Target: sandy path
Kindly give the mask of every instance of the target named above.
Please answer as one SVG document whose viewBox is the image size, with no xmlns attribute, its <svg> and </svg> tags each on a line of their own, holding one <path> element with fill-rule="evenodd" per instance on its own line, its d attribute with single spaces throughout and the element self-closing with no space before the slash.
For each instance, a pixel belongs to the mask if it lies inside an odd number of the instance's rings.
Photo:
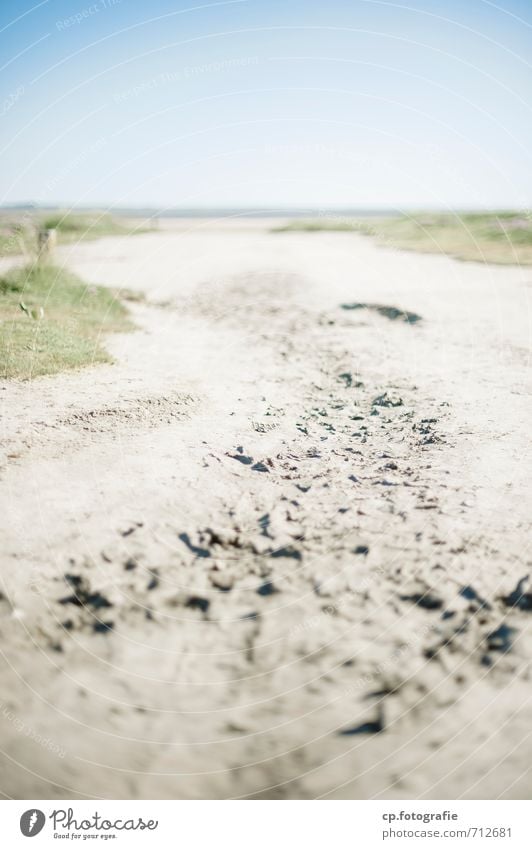
<svg viewBox="0 0 532 849">
<path fill-rule="evenodd" d="M 0 613 L 2 678 L 0 790 L 13 797 L 281 797 L 530 797 L 532 584 L 516 584 L 531 572 L 529 540 L 530 302 L 532 270 L 487 267 L 377 248 L 370 240 L 348 234 L 269 234 L 262 225 L 218 228 L 198 220 L 180 229 L 65 248 L 61 259 L 88 280 L 145 291 L 149 304 L 133 306 L 140 330 L 108 341 L 118 363 L 31 383 L 1 385 L 4 454 L 0 471 L 3 530 Z M 395 306 L 423 317 L 413 324 L 366 309 L 341 309 L 353 302 Z"/>
</svg>

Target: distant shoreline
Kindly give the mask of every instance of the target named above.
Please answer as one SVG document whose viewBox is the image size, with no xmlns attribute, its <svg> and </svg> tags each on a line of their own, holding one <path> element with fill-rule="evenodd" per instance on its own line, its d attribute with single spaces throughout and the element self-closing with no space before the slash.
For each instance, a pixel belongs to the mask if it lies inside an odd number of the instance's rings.
<svg viewBox="0 0 532 849">
<path fill-rule="evenodd" d="M 0 205 L 0 213 L 49 212 L 68 210 L 74 213 L 82 213 L 104 211 L 109 212 L 116 216 L 135 218 L 157 217 L 162 218 L 223 218 L 240 217 L 263 218 L 307 218 L 312 219 L 339 216 L 358 218 L 391 218 L 407 215 L 416 215 L 421 211 L 425 214 L 461 214 L 485 212 L 485 209 L 457 208 L 453 210 L 416 208 L 408 209 L 396 207 L 374 208 L 306 206 L 296 207 L 197 207 L 122 207 L 104 204 L 81 206 L 64 203 L 53 205 L 45 205 L 23 202 L 16 204 Z M 498 209 L 489 211 L 500 213 L 508 210 Z"/>
</svg>

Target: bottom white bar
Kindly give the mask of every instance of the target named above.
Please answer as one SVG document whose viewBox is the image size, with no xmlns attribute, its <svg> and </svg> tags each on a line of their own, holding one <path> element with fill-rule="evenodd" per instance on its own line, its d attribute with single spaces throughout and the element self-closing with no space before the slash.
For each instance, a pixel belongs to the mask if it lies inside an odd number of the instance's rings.
<svg viewBox="0 0 532 849">
<path fill-rule="evenodd" d="M 0 832 L 3 847 L 27 846 L 30 839 L 35 838 L 35 847 L 60 846 L 69 841 L 82 845 L 188 847 L 211 849 L 225 844 L 235 849 L 267 849 L 294 846 L 310 849 L 370 849 L 374 847 L 469 847 L 513 847 L 523 849 L 532 847 L 531 823 L 532 803 L 528 801 L 316 801 L 67 801 L 0 801 Z"/>
</svg>

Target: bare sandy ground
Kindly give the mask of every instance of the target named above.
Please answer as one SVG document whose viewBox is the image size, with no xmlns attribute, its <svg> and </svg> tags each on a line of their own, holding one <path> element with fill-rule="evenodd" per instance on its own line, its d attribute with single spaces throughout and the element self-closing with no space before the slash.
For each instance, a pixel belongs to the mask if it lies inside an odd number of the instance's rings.
<svg viewBox="0 0 532 849">
<path fill-rule="evenodd" d="M 195 220 L 166 231 L 63 248 L 60 259 L 89 281 L 140 290 L 148 302 L 132 306 L 140 331 L 107 340 L 118 363 L 56 377 L 1 385 L 3 454 L 0 470 L 2 530 L 0 789 L 6 797 L 215 798 L 529 798 L 532 791 L 532 597 L 530 540 L 529 366 L 531 269 L 487 267 L 386 249 L 353 234 L 270 234 L 264 223 L 228 227 Z M 422 317 L 411 322 L 374 306 L 396 307 Z"/>
</svg>

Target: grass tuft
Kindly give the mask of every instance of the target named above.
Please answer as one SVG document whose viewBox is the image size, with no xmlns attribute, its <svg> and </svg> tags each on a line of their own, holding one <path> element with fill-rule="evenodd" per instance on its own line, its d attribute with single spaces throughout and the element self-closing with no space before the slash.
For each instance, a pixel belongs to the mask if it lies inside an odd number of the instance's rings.
<svg viewBox="0 0 532 849">
<path fill-rule="evenodd" d="M 101 345 L 102 334 L 132 330 L 134 326 L 124 305 L 113 291 L 104 287 L 88 285 L 68 271 L 48 264 L 40 264 L 13 269 L 0 278 L 0 375 L 5 378 L 27 379 L 93 364 L 111 362 L 112 358 Z"/>
</svg>

